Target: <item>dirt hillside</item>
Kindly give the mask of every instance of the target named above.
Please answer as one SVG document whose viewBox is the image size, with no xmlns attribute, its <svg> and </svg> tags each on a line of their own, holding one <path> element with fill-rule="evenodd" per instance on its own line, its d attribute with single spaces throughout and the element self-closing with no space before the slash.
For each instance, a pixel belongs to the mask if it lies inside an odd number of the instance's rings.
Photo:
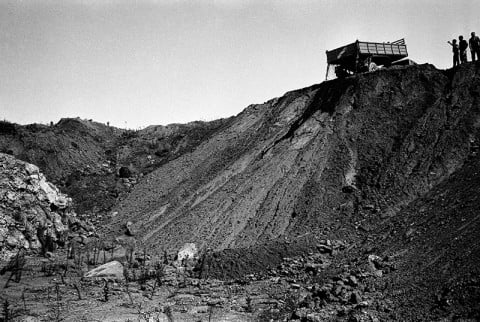
<svg viewBox="0 0 480 322">
<path fill-rule="evenodd" d="M 211 122 L 194 122 L 187 124 L 174 124 L 166 126 L 151 126 L 145 129 L 136 131 L 115 128 L 102 123 L 76 118 L 61 119 L 57 124 L 46 125 L 36 124 L 23 126 L 6 122 L 0 122 L 0 152 L 7 153 L 27 162 L 37 165 L 50 181 L 56 184 L 62 191 L 73 198 L 75 209 L 80 216 L 101 222 L 119 198 L 126 194 L 136 182 L 139 177 L 152 171 L 167 162 L 192 149 L 202 140 L 224 124 L 226 120 L 219 120 Z"/>
<path fill-rule="evenodd" d="M 479 116 L 479 66 L 471 64 L 454 71 L 440 71 L 429 65 L 424 65 L 385 70 L 327 82 L 291 92 L 263 104 L 250 106 L 215 134 L 202 142 L 195 150 L 165 164 L 143 178 L 115 209 L 118 214 L 112 221 L 118 232 L 127 220 L 132 220 L 139 236 L 152 246 L 176 248 L 187 241 L 218 249 L 247 247 L 273 239 L 312 234 L 356 238 L 364 232 L 374 230 L 379 222 L 399 214 L 401 209 L 439 184 L 463 166 L 478 138 Z"/>
<path fill-rule="evenodd" d="M 71 195 L 79 215 L 96 221 L 98 234 L 129 241 L 137 247 L 135 256 L 117 255 L 114 247 L 110 256 L 119 260 L 129 269 L 152 267 L 159 257 L 166 263 L 160 272 L 162 288 L 155 293 L 156 284 L 150 280 L 150 288 L 134 280 L 125 282 L 130 304 L 125 304 L 126 296 L 117 286 L 112 300 L 77 299 L 84 307 L 76 313 L 67 308 L 64 313 L 75 322 L 87 314 L 90 320 L 111 315 L 114 307 L 120 320 L 144 307 L 159 315 L 158 303 L 165 303 L 162 311 L 168 321 L 171 313 L 183 320 L 210 319 L 216 313 L 214 320 L 379 321 L 476 321 L 480 319 L 480 243 L 478 239 L 480 206 L 478 192 L 480 185 L 480 64 L 470 63 L 443 72 L 430 65 L 399 67 L 334 80 L 291 92 L 262 104 L 250 106 L 237 116 L 207 123 L 195 122 L 184 125 L 152 126 L 140 131 L 126 131 L 88 120 L 64 119 L 52 126 L 36 125 L 22 126 L 0 121 L 0 151 L 38 165 L 49 180 Z M 57 279 L 41 276 L 37 258 L 31 257 L 31 271 L 36 283 L 16 284 L 8 294 L 17 304 L 26 288 L 39 292 Z M 172 261 L 172 253 L 188 242 L 195 243 L 201 251 L 198 261 L 187 269 Z M 82 262 L 82 253 L 70 260 L 76 265 L 70 280 L 96 263 L 89 260 L 89 245 L 104 242 L 93 238 L 84 244 L 88 260 Z M 14 165 L 12 171 L 26 177 L 24 164 L 7 155 L 0 156 Z M 30 296 L 31 307 L 44 309 L 51 296 L 48 292 L 46 299 Z M 97 297 L 101 294 L 100 286 L 84 282 L 82 287 Z M 12 191 L 18 195 L 26 192 L 17 184 Z M 130 298 L 129 284 L 139 296 Z M 68 281 L 62 283 L 66 294 L 70 294 Z M 22 198 L 12 196 L 12 202 L 19 203 Z M 42 316 L 51 320 L 51 314 L 43 311 Z M 57 309 L 62 304 L 57 295 Z M 23 300 L 24 311 L 30 311 Z M 108 261 L 103 249 L 103 262 Z"/>
</svg>

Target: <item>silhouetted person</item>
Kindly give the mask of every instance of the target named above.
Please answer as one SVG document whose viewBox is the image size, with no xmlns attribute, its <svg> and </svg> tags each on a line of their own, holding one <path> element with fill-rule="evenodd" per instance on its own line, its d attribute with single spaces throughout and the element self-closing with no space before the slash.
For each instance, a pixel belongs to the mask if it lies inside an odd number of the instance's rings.
<svg viewBox="0 0 480 322">
<path fill-rule="evenodd" d="M 0 275 L 4 275 L 7 272 L 11 272 L 10 276 L 5 284 L 4 288 L 7 288 L 9 283 L 12 279 L 13 278 L 16 283 L 20 283 L 21 277 L 25 263 L 25 249 L 21 248 L 17 253 L 0 271 Z"/>
<path fill-rule="evenodd" d="M 459 36 L 459 43 L 460 59 L 461 63 L 466 63 L 467 61 L 467 53 L 466 51 L 468 47 L 468 45 L 467 41 L 463 39 L 463 36 Z"/>
<path fill-rule="evenodd" d="M 469 45 L 471 53 L 472 61 L 479 60 L 480 60 L 480 41 L 479 37 L 475 35 L 475 32 L 471 32 L 471 37 L 469 40 Z"/>
<path fill-rule="evenodd" d="M 448 41 L 448 43 L 452 46 L 453 58 L 453 67 L 454 67 L 460 64 L 459 60 L 459 47 L 456 41 L 456 39 L 453 39 L 452 42 Z"/>
</svg>

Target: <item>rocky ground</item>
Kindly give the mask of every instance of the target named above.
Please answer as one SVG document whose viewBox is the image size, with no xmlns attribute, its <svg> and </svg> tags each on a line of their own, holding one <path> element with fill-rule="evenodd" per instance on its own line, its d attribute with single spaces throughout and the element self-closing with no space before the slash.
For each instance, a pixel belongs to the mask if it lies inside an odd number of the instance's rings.
<svg viewBox="0 0 480 322">
<path fill-rule="evenodd" d="M 150 127 L 140 131 L 121 130 L 87 120 L 65 119 L 52 126 L 20 126 L 6 122 L 0 124 L 0 151 L 37 165 L 49 181 L 71 196 L 84 231 L 70 234 L 63 248 L 44 257 L 26 256 L 24 277 L 3 290 L 4 312 L 21 319 L 85 321 L 252 321 L 475 321 L 480 319 L 480 243 L 477 238 L 480 227 L 478 191 L 480 187 L 478 144 L 480 137 L 480 64 L 470 63 L 443 72 L 430 65 L 398 67 L 327 82 L 291 92 L 263 104 L 253 105 L 235 117 L 212 122 Z M 2 175 L 1 187 L 18 194 L 32 194 L 26 183 L 31 172 L 14 169 L 14 176 Z M 91 269 L 113 259 L 122 264 L 111 282 L 85 274 Z M 3 194 L 2 209 L 10 209 L 5 217 L 15 218 L 34 204 Z M 174 261 L 174 254 L 184 243 L 193 243 L 201 250 L 194 261 Z M 8 155 L 1 156 L 24 170 L 26 165 Z M 0 282 L 5 283 L 11 271 L 7 269 Z M 22 232 L 21 224 L 7 224 Z"/>
<path fill-rule="evenodd" d="M 325 272 L 333 265 L 334 258 L 350 247 L 343 241 L 319 240 L 312 251 L 300 256 L 282 258 L 276 267 L 257 274 L 249 274 L 237 279 L 219 279 L 200 278 L 201 271 L 209 268 L 200 265 L 184 267 L 163 257 L 147 256 L 145 263 L 123 261 L 124 267 L 116 267 L 99 277 L 94 274 L 85 274 L 89 267 L 88 262 L 79 263 L 78 254 L 70 259 L 60 252 L 55 257 L 41 260 L 36 257 L 28 258 L 21 282 L 4 289 L 3 297 L 9 301 L 4 302 L 13 321 L 100 321 L 301 321 L 377 321 L 397 318 L 394 303 L 383 298 L 384 277 L 396 269 L 394 257 L 386 258 L 370 255 L 359 262 L 335 268 L 335 274 L 331 276 Z M 107 254 L 106 261 L 112 260 Z M 0 283 L 6 282 L 2 277 Z"/>
</svg>

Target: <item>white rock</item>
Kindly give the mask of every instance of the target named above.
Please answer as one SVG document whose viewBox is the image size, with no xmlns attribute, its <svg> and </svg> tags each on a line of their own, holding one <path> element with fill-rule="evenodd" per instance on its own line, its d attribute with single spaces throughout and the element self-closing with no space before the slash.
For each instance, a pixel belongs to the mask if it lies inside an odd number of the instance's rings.
<svg viewBox="0 0 480 322">
<path fill-rule="evenodd" d="M 35 165 L 28 163 L 26 163 L 25 166 L 25 168 L 27 172 L 29 175 L 34 174 L 40 173 L 39 172 L 39 168 Z"/>
<path fill-rule="evenodd" d="M 198 250 L 195 244 L 193 243 L 187 243 L 182 246 L 182 248 L 178 251 L 177 256 L 179 262 L 180 262 L 185 259 L 193 259 L 198 254 Z"/>
<path fill-rule="evenodd" d="M 123 271 L 123 266 L 120 262 L 116 261 L 111 261 L 96 268 L 92 270 L 91 270 L 84 275 L 85 278 L 103 278 L 115 280 L 123 280 L 124 276 Z"/>
</svg>

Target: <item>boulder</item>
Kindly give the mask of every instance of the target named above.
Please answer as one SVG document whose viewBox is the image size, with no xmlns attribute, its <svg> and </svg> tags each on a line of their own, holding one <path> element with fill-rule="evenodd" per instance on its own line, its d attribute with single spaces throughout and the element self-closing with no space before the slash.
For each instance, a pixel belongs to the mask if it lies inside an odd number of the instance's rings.
<svg viewBox="0 0 480 322">
<path fill-rule="evenodd" d="M 135 234 L 135 230 L 133 226 L 133 223 L 130 221 L 128 221 L 125 225 L 125 234 L 128 236 L 134 236 Z"/>
<path fill-rule="evenodd" d="M 177 254 L 177 260 L 180 262 L 187 259 L 191 259 L 195 258 L 198 254 L 198 250 L 195 244 L 193 243 L 185 243 L 180 249 Z"/>
<path fill-rule="evenodd" d="M 108 279 L 115 280 L 119 281 L 124 279 L 124 275 L 123 266 L 120 262 L 116 261 L 111 261 L 96 268 L 91 270 L 84 275 L 84 278 L 91 279 Z"/>
</svg>

